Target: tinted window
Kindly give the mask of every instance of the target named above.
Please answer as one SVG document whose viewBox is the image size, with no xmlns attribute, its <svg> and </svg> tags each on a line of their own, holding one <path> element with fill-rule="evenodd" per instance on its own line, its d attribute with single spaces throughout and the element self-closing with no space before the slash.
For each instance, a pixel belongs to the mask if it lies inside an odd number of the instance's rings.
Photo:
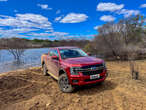
<svg viewBox="0 0 146 110">
<path fill-rule="evenodd" d="M 74 48 L 72 49 L 60 49 L 61 58 L 64 59 L 69 58 L 82 57 L 88 56 L 84 51 L 78 48 Z"/>
<path fill-rule="evenodd" d="M 52 56 L 58 56 L 59 58 L 59 55 L 57 49 L 50 49 L 49 51 L 49 55 Z"/>
</svg>

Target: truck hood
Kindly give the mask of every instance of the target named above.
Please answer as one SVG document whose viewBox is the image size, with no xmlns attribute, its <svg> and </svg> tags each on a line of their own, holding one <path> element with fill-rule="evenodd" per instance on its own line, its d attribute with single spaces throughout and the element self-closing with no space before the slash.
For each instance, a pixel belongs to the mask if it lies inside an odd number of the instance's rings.
<svg viewBox="0 0 146 110">
<path fill-rule="evenodd" d="M 103 61 L 103 60 L 98 58 L 87 56 L 89 57 L 82 57 L 74 58 L 70 58 L 63 60 L 63 64 L 64 63 L 68 65 L 75 66 L 79 66 L 93 64 L 102 63 Z"/>
</svg>

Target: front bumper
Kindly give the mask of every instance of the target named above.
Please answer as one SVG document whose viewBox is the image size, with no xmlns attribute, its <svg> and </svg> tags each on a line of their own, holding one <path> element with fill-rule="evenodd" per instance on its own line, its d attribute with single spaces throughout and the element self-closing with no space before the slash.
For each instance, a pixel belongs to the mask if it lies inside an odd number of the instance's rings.
<svg viewBox="0 0 146 110">
<path fill-rule="evenodd" d="M 86 76 L 81 73 L 78 74 L 80 75 L 70 75 L 70 79 L 69 77 L 70 81 L 70 84 L 73 85 L 78 85 L 79 86 L 84 85 L 93 84 L 104 81 L 106 78 L 108 74 L 106 70 L 105 70 L 101 73 L 100 74 L 100 78 L 96 79 L 92 79 L 91 81 L 89 74 L 88 76 Z"/>
</svg>

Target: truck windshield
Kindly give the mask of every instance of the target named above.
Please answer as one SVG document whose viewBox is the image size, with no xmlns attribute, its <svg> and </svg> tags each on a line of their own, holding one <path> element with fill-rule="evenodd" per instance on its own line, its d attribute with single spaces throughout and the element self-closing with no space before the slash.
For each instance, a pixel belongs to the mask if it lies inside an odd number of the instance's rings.
<svg viewBox="0 0 146 110">
<path fill-rule="evenodd" d="M 70 58 L 83 57 L 88 56 L 84 51 L 78 48 L 74 48 L 72 49 L 60 49 L 61 58 L 63 59 Z"/>
</svg>

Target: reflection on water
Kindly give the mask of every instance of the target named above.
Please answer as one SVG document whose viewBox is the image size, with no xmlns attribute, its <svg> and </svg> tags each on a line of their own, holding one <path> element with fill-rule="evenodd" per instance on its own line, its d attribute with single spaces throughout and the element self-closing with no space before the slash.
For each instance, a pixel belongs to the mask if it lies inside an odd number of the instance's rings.
<svg viewBox="0 0 146 110">
<path fill-rule="evenodd" d="M 26 68 L 31 67 L 39 66 L 41 65 L 40 61 L 41 63 L 41 56 L 43 53 L 47 53 L 48 52 L 48 48 L 40 48 L 36 49 L 28 49 L 25 51 L 23 57 L 22 55 L 22 60 L 21 62 L 23 63 L 16 63 L 14 60 L 13 56 L 6 50 L 0 50 L 0 73 L 5 72 L 11 71 L 13 70 Z"/>
</svg>

